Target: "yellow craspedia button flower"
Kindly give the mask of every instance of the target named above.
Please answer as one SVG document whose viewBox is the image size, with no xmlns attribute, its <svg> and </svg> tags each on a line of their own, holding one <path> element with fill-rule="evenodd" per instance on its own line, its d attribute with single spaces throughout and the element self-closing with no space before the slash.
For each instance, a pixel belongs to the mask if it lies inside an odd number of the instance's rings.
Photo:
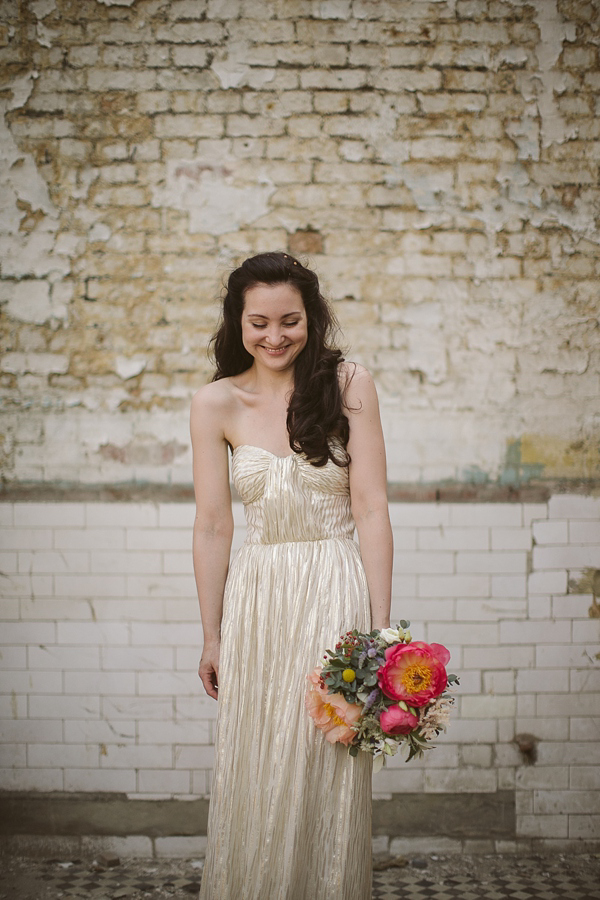
<svg viewBox="0 0 600 900">
<path fill-rule="evenodd" d="M 356 676 L 354 670 L 350 668 L 346 668 L 342 673 L 342 677 L 344 681 L 350 683 L 354 681 Z"/>
</svg>

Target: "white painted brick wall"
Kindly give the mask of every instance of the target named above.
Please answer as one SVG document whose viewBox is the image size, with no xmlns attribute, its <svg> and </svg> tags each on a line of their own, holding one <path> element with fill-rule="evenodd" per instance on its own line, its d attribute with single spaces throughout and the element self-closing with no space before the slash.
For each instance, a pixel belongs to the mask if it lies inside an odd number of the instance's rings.
<svg viewBox="0 0 600 900">
<path fill-rule="evenodd" d="M 202 638 L 191 567 L 192 504 L 114 503 L 2 503 L 2 577 L 0 785 L 3 789 L 49 791 L 118 791 L 142 798 L 205 796 L 210 790 L 216 704 L 203 695 L 195 672 Z M 404 791 L 444 792 L 517 790 L 518 837 L 546 842 L 590 840 L 599 837 L 600 765 L 600 619 L 591 618 L 593 571 L 599 566 L 600 499 L 560 494 L 545 504 L 390 504 L 396 541 L 393 616 L 411 618 L 414 638 L 444 642 L 452 652 L 451 670 L 462 676 L 451 728 L 428 758 L 407 765 L 398 757 L 373 780 L 376 798 Z M 536 765 L 525 765 L 513 737 L 529 732 L 539 739 Z M 242 508 L 235 506 L 235 548 L 244 535 Z"/>
</svg>

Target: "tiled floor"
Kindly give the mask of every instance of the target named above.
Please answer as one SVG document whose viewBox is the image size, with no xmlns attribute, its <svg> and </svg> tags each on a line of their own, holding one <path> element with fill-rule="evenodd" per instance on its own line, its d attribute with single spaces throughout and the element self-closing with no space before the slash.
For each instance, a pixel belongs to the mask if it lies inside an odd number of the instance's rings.
<svg viewBox="0 0 600 900">
<path fill-rule="evenodd" d="M 555 873 L 544 876 L 539 871 L 528 875 L 519 871 L 509 875 L 487 875 L 481 878 L 463 875 L 449 876 L 440 879 L 424 873 L 417 875 L 408 871 L 402 873 L 374 875 L 373 900 L 572 900 L 590 900 L 600 898 L 599 875 L 577 876 Z"/>
<path fill-rule="evenodd" d="M 433 857 L 406 860 L 406 865 L 374 872 L 372 900 L 600 900 L 600 856 L 581 856 L 545 858 L 501 857 Z M 113 868 L 99 869 L 91 860 L 32 860 L 12 858 L 1 860 L 0 900 L 161 900 L 197 897 L 201 878 L 201 862 L 190 860 L 125 860 Z"/>
</svg>

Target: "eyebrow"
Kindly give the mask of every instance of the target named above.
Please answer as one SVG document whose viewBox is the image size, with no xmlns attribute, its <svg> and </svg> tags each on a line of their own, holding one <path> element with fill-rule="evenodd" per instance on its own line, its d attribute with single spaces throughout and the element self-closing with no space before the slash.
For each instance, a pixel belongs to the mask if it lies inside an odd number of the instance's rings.
<svg viewBox="0 0 600 900">
<path fill-rule="evenodd" d="M 268 319 L 269 316 L 259 313 L 247 313 L 248 318 L 257 318 Z M 294 316 L 298 316 L 302 314 L 300 310 L 294 311 L 286 314 L 281 317 L 281 319 L 285 319 Z"/>
</svg>

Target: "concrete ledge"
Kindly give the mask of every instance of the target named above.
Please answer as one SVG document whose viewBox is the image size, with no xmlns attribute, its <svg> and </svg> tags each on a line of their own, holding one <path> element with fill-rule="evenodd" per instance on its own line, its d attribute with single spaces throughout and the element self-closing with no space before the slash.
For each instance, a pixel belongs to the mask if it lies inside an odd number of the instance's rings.
<svg viewBox="0 0 600 900">
<path fill-rule="evenodd" d="M 513 791 L 500 791 L 495 793 L 393 794 L 391 800 L 378 800 L 373 802 L 373 835 L 387 835 L 393 838 L 445 838 L 459 840 L 468 839 L 485 840 L 514 840 L 516 828 L 515 795 Z"/>
<path fill-rule="evenodd" d="M 565 493 L 592 496 L 600 496 L 600 479 L 550 479 L 546 480 L 533 480 L 517 484 L 450 482 L 424 483 L 403 483 L 389 482 L 388 487 L 388 498 L 389 502 L 502 503 L 530 503 L 547 502 L 550 496 Z M 0 502 L 136 502 L 177 503 L 194 502 L 193 486 L 189 484 L 133 483 L 132 482 L 97 484 L 34 482 L 9 483 L 0 483 Z"/>
<path fill-rule="evenodd" d="M 6 792 L 0 795 L 0 834 L 8 836 L 29 835 L 65 837 L 78 836 L 144 837 L 153 839 L 200 838 L 206 835 L 209 801 L 205 799 L 188 800 L 129 800 L 124 794 L 88 793 L 67 794 Z M 392 838 L 438 838 L 452 841 L 475 840 L 512 840 L 515 836 L 515 796 L 510 790 L 492 793 L 430 794 L 396 794 L 389 800 L 374 800 L 373 805 L 373 835 Z"/>
<path fill-rule="evenodd" d="M 204 857 L 206 838 L 175 837 L 154 839 L 141 836 L 119 837 L 101 836 L 61 837 L 49 837 L 34 835 L 17 835 L 13 836 L 0 836 L 0 858 L 13 858 L 17 856 L 33 859 L 61 860 L 92 859 L 102 852 L 114 852 L 123 859 L 196 859 Z M 373 841 L 373 853 L 388 853 L 407 856 L 434 854 L 445 856 L 456 854 L 477 856 L 482 855 L 515 856 L 526 857 L 535 854 L 541 856 L 550 855 L 555 857 L 557 853 L 581 854 L 598 853 L 598 841 L 579 841 L 520 838 L 513 841 L 476 841 L 472 840 L 454 841 L 443 838 L 390 838 L 375 837 Z"/>
<path fill-rule="evenodd" d="M 165 837 L 206 835 L 209 802 L 206 798 L 187 801 L 169 800 L 129 800 L 125 794 L 109 793 L 35 793 L 7 792 L 0 795 L 0 834 L 9 835 L 77 836 L 92 835 Z"/>
</svg>

